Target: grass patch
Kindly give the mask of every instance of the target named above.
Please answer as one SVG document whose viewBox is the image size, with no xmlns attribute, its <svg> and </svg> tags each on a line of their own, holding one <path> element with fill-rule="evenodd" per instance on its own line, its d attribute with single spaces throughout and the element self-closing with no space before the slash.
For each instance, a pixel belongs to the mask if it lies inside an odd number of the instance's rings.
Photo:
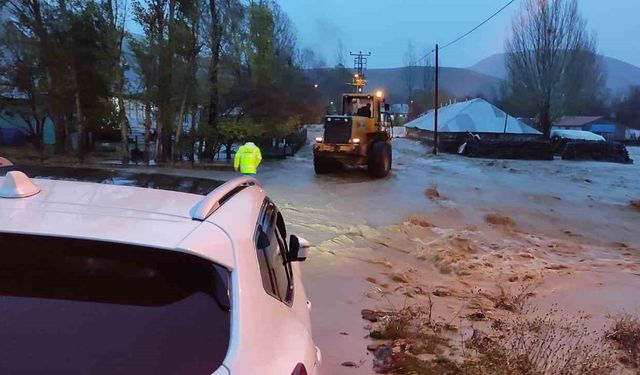
<svg viewBox="0 0 640 375">
<path fill-rule="evenodd" d="M 370 337 L 374 339 L 396 340 L 408 337 L 410 331 L 409 326 L 411 323 L 410 318 L 405 315 L 399 314 L 395 316 L 391 316 L 387 317 L 387 322 L 382 325 L 381 329 L 377 330 L 372 330 L 370 333 Z"/>
<path fill-rule="evenodd" d="M 485 216 L 485 221 L 490 224 L 500 226 L 514 227 L 516 226 L 515 221 L 511 218 L 507 216 L 497 213 L 491 213 L 486 215 Z"/>
<path fill-rule="evenodd" d="M 615 373 L 620 367 L 613 352 L 600 335 L 585 328 L 585 322 L 579 318 L 558 320 L 549 315 L 533 319 L 519 318 L 508 322 L 502 322 L 490 336 L 474 329 L 473 337 L 461 340 L 460 355 L 454 357 L 453 339 L 441 324 L 435 324 L 426 318 L 426 309 L 406 308 L 393 315 L 385 318 L 379 330 L 372 332 L 371 337 L 392 340 L 375 352 L 374 369 L 379 373 L 390 373 L 402 375 L 426 374 L 467 375 L 602 375 Z M 640 325 L 638 321 L 627 317 L 616 322 L 607 337 L 625 347 L 632 346 L 637 354 Z"/>
<path fill-rule="evenodd" d="M 499 284 L 498 287 L 499 293 L 495 301 L 495 306 L 496 308 L 516 313 L 520 313 L 524 308 L 528 299 L 534 295 L 535 284 L 529 284 L 523 285 L 516 293 L 512 293 Z"/>
<path fill-rule="evenodd" d="M 627 314 L 622 314 L 615 319 L 613 324 L 608 330 L 605 337 L 609 340 L 613 342 L 615 346 L 622 354 L 621 360 L 625 365 L 636 369 L 640 369 L 640 318 Z"/>
</svg>

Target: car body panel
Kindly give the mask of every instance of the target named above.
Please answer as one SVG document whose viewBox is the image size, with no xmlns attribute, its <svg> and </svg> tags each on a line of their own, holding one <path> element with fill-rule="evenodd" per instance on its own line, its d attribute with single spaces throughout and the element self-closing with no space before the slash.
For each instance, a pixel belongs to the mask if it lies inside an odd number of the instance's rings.
<svg viewBox="0 0 640 375">
<path fill-rule="evenodd" d="M 298 363 L 303 363 L 309 373 L 313 373 L 317 360 L 317 355 L 311 336 L 310 314 L 307 304 L 307 297 L 301 281 L 299 266 L 294 263 L 294 295 L 291 307 L 266 293 L 263 286 L 258 264 L 257 251 L 254 239 L 256 226 L 266 194 L 260 187 L 250 187 L 238 193 L 235 198 L 227 202 L 208 220 L 225 229 L 234 243 L 236 268 L 232 273 L 232 302 L 232 331 L 229 352 L 224 364 L 234 374 L 290 374 Z M 242 220 L 251 221 L 254 225 L 238 225 L 239 216 Z M 253 358 L 249 362 L 243 358 Z"/>
</svg>

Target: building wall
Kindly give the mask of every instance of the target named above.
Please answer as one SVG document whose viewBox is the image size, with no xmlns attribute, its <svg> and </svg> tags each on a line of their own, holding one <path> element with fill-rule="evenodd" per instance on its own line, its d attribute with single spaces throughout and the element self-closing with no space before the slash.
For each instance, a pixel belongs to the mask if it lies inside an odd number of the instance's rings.
<svg viewBox="0 0 640 375">
<path fill-rule="evenodd" d="M 601 135 L 608 140 L 622 140 L 627 139 L 627 129 L 625 125 L 618 124 L 611 122 L 600 122 L 596 123 L 593 123 L 588 126 L 586 130 L 590 131 L 597 134 Z M 606 129 L 610 127 L 612 129 Z"/>
<path fill-rule="evenodd" d="M 26 129 L 29 127 L 29 123 L 26 122 L 21 116 L 14 114 L 10 114 L 6 112 L 2 111 L 0 114 L 0 128 L 5 129 L 16 129 L 22 132 L 27 137 L 28 133 Z M 43 132 L 43 139 L 45 145 L 51 145 L 55 144 L 55 132 L 54 128 L 53 123 L 50 119 L 46 119 Z"/>
</svg>

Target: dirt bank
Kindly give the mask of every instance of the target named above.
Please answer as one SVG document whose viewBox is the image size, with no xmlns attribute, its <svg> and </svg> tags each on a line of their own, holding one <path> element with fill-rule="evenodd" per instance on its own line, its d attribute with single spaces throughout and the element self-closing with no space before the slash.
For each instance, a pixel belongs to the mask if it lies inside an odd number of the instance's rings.
<svg viewBox="0 0 640 375">
<path fill-rule="evenodd" d="M 562 238 L 523 231 L 514 219 L 500 213 L 489 213 L 482 224 L 466 224 L 456 210 L 445 209 L 434 215 L 413 215 L 399 224 L 376 229 L 364 226 L 355 232 L 326 241 L 314 248 L 312 257 L 332 266 L 330 288 L 324 293 L 333 293 L 339 306 L 341 296 L 347 297 L 347 310 L 356 315 L 362 307 L 376 310 L 395 311 L 407 306 L 432 306 L 433 321 L 446 322 L 463 335 L 471 335 L 474 328 L 488 327 L 493 322 L 509 318 L 514 313 L 545 314 L 557 308 L 551 318 L 584 317 L 589 328 L 601 328 L 610 323 L 610 317 L 622 311 L 636 313 L 640 307 L 640 297 L 636 292 L 640 287 L 640 250 L 623 243 L 595 244 L 569 231 Z M 329 358 L 333 365 L 349 361 L 362 366 L 362 373 L 372 373 L 371 356 L 364 350 L 367 344 L 367 322 L 350 316 L 336 316 L 331 323 L 336 325 L 333 345 L 345 345 L 344 357 Z M 326 315 L 343 310 L 333 305 L 330 309 L 319 307 L 314 313 Z M 332 367 L 336 373 L 355 373 L 360 369 Z M 355 356 L 351 345 L 362 345 L 360 354 Z M 340 336 L 340 331 L 349 334 Z"/>
</svg>

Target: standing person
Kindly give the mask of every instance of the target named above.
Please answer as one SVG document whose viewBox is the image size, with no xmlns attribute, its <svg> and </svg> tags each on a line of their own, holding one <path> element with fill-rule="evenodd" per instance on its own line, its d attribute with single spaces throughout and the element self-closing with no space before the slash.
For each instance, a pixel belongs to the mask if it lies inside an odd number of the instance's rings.
<svg viewBox="0 0 640 375">
<path fill-rule="evenodd" d="M 358 116 L 371 117 L 371 105 L 372 104 L 368 103 L 366 105 L 358 109 L 358 110 L 356 115 Z"/>
<path fill-rule="evenodd" d="M 236 171 L 240 170 L 241 174 L 255 177 L 258 167 L 262 161 L 262 157 L 260 149 L 252 142 L 246 142 L 245 144 L 239 147 L 235 155 L 234 162 L 234 168 Z"/>
</svg>

